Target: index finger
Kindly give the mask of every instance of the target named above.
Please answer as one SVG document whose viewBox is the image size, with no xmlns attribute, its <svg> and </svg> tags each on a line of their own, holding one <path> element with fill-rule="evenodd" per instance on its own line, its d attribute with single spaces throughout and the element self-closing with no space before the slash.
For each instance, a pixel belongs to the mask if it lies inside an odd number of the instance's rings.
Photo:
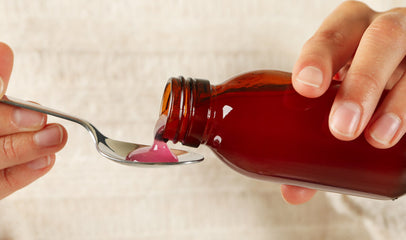
<svg viewBox="0 0 406 240">
<path fill-rule="evenodd" d="M 292 82 L 293 86 L 298 93 L 307 97 L 319 97 L 328 89 L 333 75 L 341 69 L 347 62 L 351 60 L 356 50 L 363 33 L 369 25 L 372 17 L 376 13 L 363 3 L 354 1 L 347 1 L 343 3 L 326 18 L 313 36 L 304 45 L 292 72 Z"/>
</svg>

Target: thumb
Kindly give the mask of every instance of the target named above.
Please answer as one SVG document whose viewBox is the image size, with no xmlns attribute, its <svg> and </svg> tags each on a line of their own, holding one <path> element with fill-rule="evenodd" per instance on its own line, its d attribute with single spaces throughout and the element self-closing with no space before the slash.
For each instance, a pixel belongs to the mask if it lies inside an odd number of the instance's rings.
<svg viewBox="0 0 406 240">
<path fill-rule="evenodd" d="M 0 98 L 2 98 L 7 88 L 12 69 L 13 65 L 13 53 L 10 47 L 4 43 L 0 42 Z"/>
</svg>

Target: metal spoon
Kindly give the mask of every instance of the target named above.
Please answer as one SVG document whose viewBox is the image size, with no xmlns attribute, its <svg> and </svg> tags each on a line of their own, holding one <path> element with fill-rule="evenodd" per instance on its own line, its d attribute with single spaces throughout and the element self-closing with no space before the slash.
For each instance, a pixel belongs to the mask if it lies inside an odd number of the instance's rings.
<svg viewBox="0 0 406 240">
<path fill-rule="evenodd" d="M 61 112 L 50 108 L 15 98 L 8 96 L 4 96 L 0 101 L 2 103 L 28 109 L 39 112 L 51 115 L 77 123 L 81 125 L 91 134 L 92 138 L 95 143 L 97 151 L 103 156 L 118 163 L 127 165 L 143 167 L 178 165 L 190 164 L 200 162 L 205 158 L 202 155 L 181 150 L 171 150 L 178 158 L 178 162 L 146 162 L 130 161 L 126 160 L 127 155 L 131 152 L 141 147 L 146 147 L 146 145 L 120 141 L 111 139 L 105 136 L 90 123 L 84 120 Z"/>
</svg>

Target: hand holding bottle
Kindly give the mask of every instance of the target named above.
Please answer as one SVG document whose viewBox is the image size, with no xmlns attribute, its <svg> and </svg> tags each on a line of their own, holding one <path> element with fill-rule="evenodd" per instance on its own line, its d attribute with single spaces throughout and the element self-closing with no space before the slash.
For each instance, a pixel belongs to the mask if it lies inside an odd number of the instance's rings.
<svg viewBox="0 0 406 240">
<path fill-rule="evenodd" d="M 329 127 L 332 134 L 337 138 L 344 141 L 354 140 L 363 133 L 367 141 L 376 148 L 389 148 L 395 145 L 402 137 L 406 130 L 406 63 L 405 59 L 406 51 L 406 8 L 397 8 L 384 12 L 376 12 L 363 3 L 354 1 L 347 1 L 343 3 L 328 16 L 313 36 L 305 44 L 293 69 L 292 82 L 296 91 L 306 97 L 315 98 L 324 94 L 333 79 L 343 81 L 337 94 L 329 115 Z M 308 201 L 314 195 L 315 190 L 284 185 L 280 188 L 285 199 L 292 204 L 298 204 Z M 391 89 L 383 101 L 377 109 L 378 102 L 384 89 Z"/>
<path fill-rule="evenodd" d="M 66 131 L 62 126 L 55 124 L 46 124 L 46 115 L 31 111 L 9 106 L 10 105 L 0 104 L 0 200 L 32 182 L 50 170 L 54 163 L 55 157 L 55 152 L 59 151 L 65 144 L 67 140 L 67 135 Z M 0 43 L 0 99 L 4 96 L 5 91 L 7 87 L 13 64 L 13 54 L 10 48 L 3 43 Z"/>
</svg>

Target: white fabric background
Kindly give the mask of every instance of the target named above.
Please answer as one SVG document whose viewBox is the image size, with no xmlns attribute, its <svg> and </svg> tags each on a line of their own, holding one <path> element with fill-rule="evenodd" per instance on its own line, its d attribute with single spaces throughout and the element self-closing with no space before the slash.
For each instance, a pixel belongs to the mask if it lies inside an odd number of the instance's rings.
<svg viewBox="0 0 406 240">
<path fill-rule="evenodd" d="M 150 143 L 164 85 L 168 77 L 181 75 L 210 79 L 215 85 L 233 75 L 250 70 L 268 68 L 290 71 L 303 43 L 317 28 L 323 19 L 342 1 L 338 0 L 214 0 L 133 0 L 108 1 L 104 0 L 0 0 L 0 40 L 9 44 L 15 51 L 15 65 L 8 91 L 8 95 L 31 100 L 74 114 L 90 121 L 109 137 L 143 143 Z M 207 156 L 204 163 L 192 166 L 154 169 L 132 168 L 116 164 L 100 156 L 96 151 L 89 135 L 81 126 L 54 118 L 49 119 L 65 125 L 69 133 L 68 145 L 58 154 L 56 164 L 51 172 L 31 185 L 0 201 L 0 239 L 137 239 L 144 240 L 167 239 L 313 239 L 406 239 L 406 198 L 390 202 L 347 197 L 336 194 L 318 193 L 310 203 L 300 206 L 290 206 L 281 199 L 278 184 L 250 179 L 234 172 L 223 164 L 204 146 L 194 150 Z M 365 1 L 378 11 L 406 5 L 404 1 L 398 0 Z"/>
</svg>

